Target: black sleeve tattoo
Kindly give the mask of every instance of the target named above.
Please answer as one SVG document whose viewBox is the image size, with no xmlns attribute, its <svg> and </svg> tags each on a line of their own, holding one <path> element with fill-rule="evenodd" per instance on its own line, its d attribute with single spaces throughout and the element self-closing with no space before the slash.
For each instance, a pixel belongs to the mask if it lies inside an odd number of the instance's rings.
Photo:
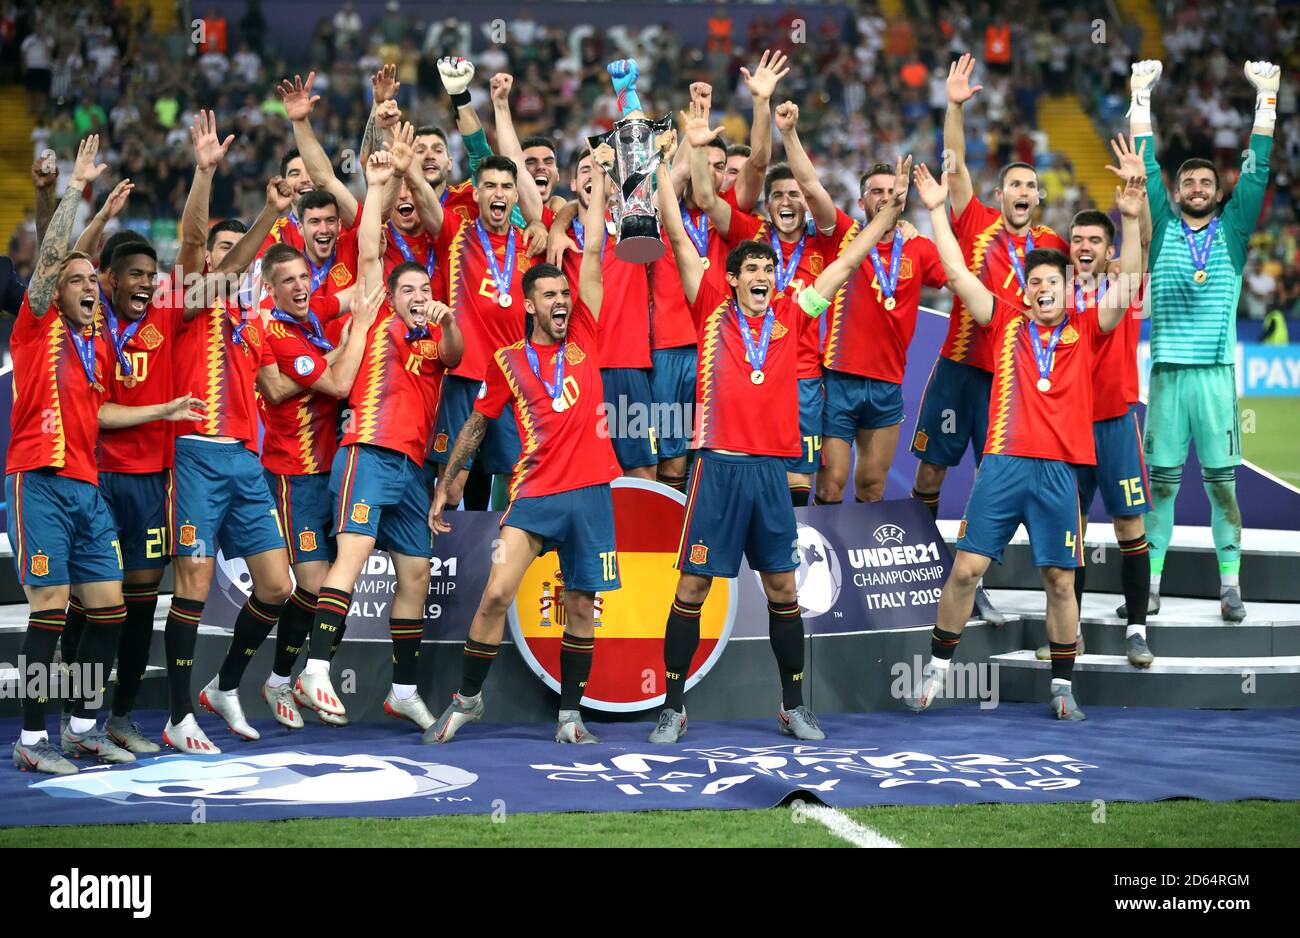
<svg viewBox="0 0 1300 938">
<path fill-rule="evenodd" d="M 485 436 L 487 427 L 487 420 L 479 411 L 473 411 L 458 435 L 443 476 L 444 483 L 449 485 L 479 448 Z"/>
<path fill-rule="evenodd" d="M 68 185 L 50 222 L 38 253 L 38 262 L 28 287 L 29 305 L 34 315 L 40 317 L 45 314 L 52 300 L 60 263 L 67 252 L 70 236 L 78 205 L 82 197 L 83 187 Z"/>
<path fill-rule="evenodd" d="M 37 235 L 37 248 L 43 243 L 56 206 L 54 186 L 50 185 L 36 190 L 35 205 L 35 220 Z"/>
<path fill-rule="evenodd" d="M 372 108 L 363 133 L 360 152 L 360 162 L 363 167 L 368 160 L 369 156 L 376 150 L 377 140 L 376 108 Z"/>
</svg>

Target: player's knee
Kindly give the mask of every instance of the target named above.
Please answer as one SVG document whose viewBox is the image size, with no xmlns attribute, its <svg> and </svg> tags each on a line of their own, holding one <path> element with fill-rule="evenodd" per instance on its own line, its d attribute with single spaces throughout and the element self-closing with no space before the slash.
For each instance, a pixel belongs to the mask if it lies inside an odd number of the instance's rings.
<svg viewBox="0 0 1300 938">
<path fill-rule="evenodd" d="M 1161 500 L 1174 498 L 1177 494 L 1181 483 L 1182 467 L 1151 467 L 1149 475 L 1153 499 Z"/>
<path fill-rule="evenodd" d="M 503 584 L 494 584 L 490 582 L 486 588 L 481 600 L 481 609 L 484 614 L 490 616 L 505 615 L 513 599 L 513 591 L 507 586 Z"/>
<path fill-rule="evenodd" d="M 1058 601 L 1063 601 L 1074 596 L 1075 574 L 1075 569 L 1053 568 L 1042 568 L 1042 577 L 1044 588 L 1049 600 Z"/>
<path fill-rule="evenodd" d="M 259 601 L 272 605 L 280 605 L 287 601 L 293 589 L 291 580 L 286 576 L 281 576 L 277 574 L 266 581 L 255 584 L 254 591 Z"/>
<path fill-rule="evenodd" d="M 940 489 L 946 476 L 947 467 L 921 462 L 918 465 L 915 480 L 916 489 L 923 492 L 932 492 Z"/>
<path fill-rule="evenodd" d="M 790 603 L 795 601 L 797 597 L 796 581 L 793 572 L 763 575 L 763 584 L 765 592 L 769 601 L 775 603 Z"/>
<path fill-rule="evenodd" d="M 829 477 L 825 474 L 819 474 L 817 488 L 817 498 L 820 503 L 835 503 L 843 500 L 845 487 L 845 481 L 841 478 L 835 478 Z"/>
<path fill-rule="evenodd" d="M 211 570 L 206 562 L 187 557 L 176 557 L 174 565 L 175 594 L 183 598 L 206 602 L 210 588 Z"/>
<path fill-rule="evenodd" d="M 676 598 L 688 603 L 697 604 L 703 603 L 707 597 L 711 586 L 711 579 L 703 577 L 685 575 L 680 577 L 676 590 Z"/>
<path fill-rule="evenodd" d="M 885 487 L 885 480 L 880 478 L 867 478 L 858 481 L 855 487 L 857 498 L 865 502 L 874 502 L 883 500 Z"/>
<path fill-rule="evenodd" d="M 960 553 L 954 562 L 950 573 L 949 582 L 955 587 L 962 590 L 974 590 L 987 566 L 987 562 L 982 562 L 983 558 L 967 553 Z"/>
<path fill-rule="evenodd" d="M 1127 541 L 1145 534 L 1143 515 L 1127 516 L 1121 516 L 1113 519 L 1115 533 L 1118 540 Z"/>
</svg>

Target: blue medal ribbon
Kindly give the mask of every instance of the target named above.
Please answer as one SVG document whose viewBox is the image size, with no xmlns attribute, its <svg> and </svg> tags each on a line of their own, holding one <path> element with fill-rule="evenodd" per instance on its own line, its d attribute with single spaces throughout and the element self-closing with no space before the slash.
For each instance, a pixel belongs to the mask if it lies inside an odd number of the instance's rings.
<svg viewBox="0 0 1300 938">
<path fill-rule="evenodd" d="M 329 271 L 334 266 L 336 257 L 336 252 L 332 253 L 325 263 L 318 268 L 312 261 L 310 257 L 304 251 L 304 256 L 308 263 L 311 274 L 311 292 L 313 293 L 320 287 Z"/>
<path fill-rule="evenodd" d="M 891 259 L 887 275 L 879 255 L 877 246 L 872 247 L 870 255 L 882 295 L 886 298 L 893 299 L 898 284 L 903 250 L 902 251 L 903 235 L 896 227 L 891 248 Z"/>
<path fill-rule="evenodd" d="M 1181 223 L 1193 265 L 1198 272 L 1203 271 L 1208 264 L 1220 218 L 1216 217 L 1210 221 L 1205 231 L 1206 236 L 1203 244 L 1197 244 L 1197 235 L 1183 219 Z"/>
<path fill-rule="evenodd" d="M 684 227 L 695 246 L 700 257 L 707 257 L 709 244 L 709 218 L 707 213 L 701 212 L 701 222 L 697 227 L 683 201 L 678 201 Z"/>
<path fill-rule="evenodd" d="M 277 307 L 272 309 L 271 317 L 276 320 L 299 327 L 309 342 L 326 352 L 333 350 L 335 346 L 325 337 L 321 323 L 314 312 L 309 311 L 308 320 L 305 324 L 291 315 Z"/>
<path fill-rule="evenodd" d="M 102 305 L 105 311 L 105 319 L 111 342 L 119 364 L 124 375 L 130 376 L 132 372 L 129 360 L 123 350 L 127 344 L 139 329 L 141 320 L 132 321 L 119 335 L 117 325 L 117 318 L 107 297 L 101 289 L 100 293 Z"/>
<path fill-rule="evenodd" d="M 240 315 L 238 324 L 232 326 L 232 340 L 235 345 L 243 345 L 242 334 L 248 324 L 247 313 L 247 309 L 241 299 L 237 301 Z M 227 311 L 223 305 L 223 312 Z"/>
<path fill-rule="evenodd" d="M 1060 340 L 1063 330 L 1068 323 L 1068 313 L 1053 330 L 1046 345 L 1041 341 L 1038 324 L 1032 320 L 1026 319 L 1030 333 L 1031 343 L 1035 358 L 1040 380 L 1049 380 L 1054 360 L 1054 352 Z"/>
<path fill-rule="evenodd" d="M 431 334 L 426 324 L 419 327 L 408 329 L 405 336 L 405 341 L 410 342 L 430 338 Z"/>
<path fill-rule="evenodd" d="M 68 327 L 68 332 L 90 384 L 94 388 L 98 387 L 95 377 L 95 347 L 97 332 L 92 322 L 91 334 L 88 338 L 84 337 L 81 329 Z"/>
<path fill-rule="evenodd" d="M 579 219 L 575 218 L 573 224 L 576 242 L 580 250 L 585 250 L 585 227 Z M 603 261 L 608 243 L 607 237 L 601 246 L 601 257 Z"/>
<path fill-rule="evenodd" d="M 389 221 L 388 225 L 390 236 L 404 258 L 406 262 L 419 263 L 413 251 L 408 244 L 404 237 L 393 223 Z M 428 275 L 432 280 L 436 267 L 436 256 L 432 242 L 430 243 L 427 257 L 424 263 Z"/>
<path fill-rule="evenodd" d="M 746 350 L 746 356 L 753 372 L 761 372 L 765 363 L 769 348 L 770 340 L 775 318 L 774 308 L 769 306 L 766 312 L 758 343 L 754 343 L 745 314 L 741 311 L 734 299 L 732 304 L 736 314 L 739 327 Z"/>
<path fill-rule="evenodd" d="M 783 262 L 783 251 L 777 232 L 773 226 L 770 236 L 770 243 L 777 256 L 776 273 L 777 294 L 783 293 L 795 275 L 805 247 L 807 238 L 806 233 L 801 236 L 794 249 L 788 262 Z"/>
<path fill-rule="evenodd" d="M 530 340 L 525 338 L 525 351 L 530 368 L 532 372 L 544 386 L 548 395 L 553 401 L 559 398 L 563 392 L 566 358 L 567 342 L 561 342 L 556 362 L 554 384 L 545 381 L 541 375 L 539 357 Z"/>
<path fill-rule="evenodd" d="M 512 281 L 516 257 L 515 248 L 516 229 L 510 225 L 505 252 L 505 265 L 504 272 L 497 262 L 492 244 L 480 219 L 476 219 L 475 226 L 479 241 L 485 254 L 491 275 L 497 288 L 499 295 L 509 295 Z"/>
<path fill-rule="evenodd" d="M 1006 244 L 1010 262 L 1019 282 L 1022 294 L 1027 293 L 1026 276 L 1022 260 L 1008 232 Z M 1026 255 L 1034 250 L 1032 231 L 1028 231 L 1026 237 L 1025 253 Z"/>
<path fill-rule="evenodd" d="M 1076 311 L 1080 314 L 1086 313 L 1087 308 L 1087 295 L 1076 278 L 1075 287 Z M 1109 281 L 1103 277 L 1100 286 L 1095 295 L 1094 300 L 1095 304 L 1099 307 L 1109 285 Z"/>
</svg>

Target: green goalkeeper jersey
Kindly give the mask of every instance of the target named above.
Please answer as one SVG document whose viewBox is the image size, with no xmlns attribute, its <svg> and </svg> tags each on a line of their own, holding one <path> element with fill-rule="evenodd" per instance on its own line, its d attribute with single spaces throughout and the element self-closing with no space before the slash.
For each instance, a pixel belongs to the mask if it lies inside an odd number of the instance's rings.
<svg viewBox="0 0 1300 938">
<path fill-rule="evenodd" d="M 1252 133 L 1249 150 L 1235 189 L 1222 212 L 1205 267 L 1205 282 L 1198 283 L 1189 245 L 1178 213 L 1171 206 L 1155 154 L 1155 142 L 1151 134 L 1136 138 L 1135 147 L 1147 143 L 1145 154 L 1148 195 L 1153 224 L 1149 263 L 1151 298 L 1151 356 L 1154 363 L 1189 364 L 1232 364 L 1235 360 L 1236 329 L 1235 322 L 1249 240 L 1261 211 L 1268 178 L 1272 137 Z M 1207 228 L 1192 232 L 1198 246 L 1203 246 Z"/>
</svg>

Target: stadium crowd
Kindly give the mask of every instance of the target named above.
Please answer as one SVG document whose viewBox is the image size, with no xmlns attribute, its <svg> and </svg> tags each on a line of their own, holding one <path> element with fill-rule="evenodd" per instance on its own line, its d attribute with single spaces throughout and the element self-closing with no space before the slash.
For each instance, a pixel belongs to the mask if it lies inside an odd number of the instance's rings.
<svg viewBox="0 0 1300 938">
<path fill-rule="evenodd" d="M 791 30 L 797 11 L 774 6 L 742 31 L 714 9 L 708 48 L 685 48 L 667 24 L 640 29 L 546 26 L 527 16 L 512 20 L 503 45 L 456 18 L 427 22 L 411 3 L 389 2 L 383 16 L 367 24 L 348 2 L 320 12 L 303 62 L 283 54 L 257 0 L 234 22 L 211 10 L 204 17 L 205 38 L 196 44 L 177 23 L 154 23 L 147 7 L 135 18 L 114 4 L 55 0 L 37 5 L 0 3 L 0 36 L 8 61 L 19 62 L 38 123 L 32 134 L 33 155 L 53 149 L 67 180 L 78 140 L 95 131 L 105 140 L 110 166 L 136 183 L 126 213 L 114 221 L 150 234 L 165 259 L 173 255 L 189 169 L 187 128 L 200 101 L 231 117 L 238 139 L 213 184 L 212 217 L 250 217 L 258 211 L 265 177 L 293 136 L 273 81 L 309 65 L 317 71 L 321 141 L 356 194 L 364 189 L 358 163 L 342 172 L 346 152 L 357 147 L 367 115 L 368 76 L 383 62 L 398 63 L 400 107 L 419 123 L 442 117 L 436 60 L 454 51 L 470 50 L 483 64 L 470 91 L 478 108 L 487 108 L 487 76 L 501 69 L 520 76 L 511 99 L 521 134 L 546 131 L 557 139 L 562 164 L 598 129 L 617 116 L 603 63 L 622 55 L 648 63 L 639 81 L 649 113 L 676 113 L 690 80 L 711 81 L 730 107 L 719 117 L 729 141 L 747 141 L 752 113 L 738 66 Z M 1128 73 L 1142 34 L 1133 24 L 1122 24 L 1097 43 L 1095 21 L 1108 19 L 1104 3 L 1094 1 L 1066 9 L 1046 2 L 939 4 L 936 16 L 887 22 L 872 2 L 857 2 L 841 27 L 818 30 L 793 54 L 787 90 L 801 102 L 804 139 L 835 202 L 852 206 L 863 165 L 913 152 L 919 160 L 939 158 L 947 63 L 962 50 L 976 49 L 985 65 L 983 107 L 969 117 L 968 156 L 978 192 L 992 192 L 998 167 L 1016 159 L 1038 165 L 1044 190 L 1042 222 L 1060 230 L 1077 211 L 1093 205 L 1067 157 L 1053 150 L 1035 120 L 1038 95 L 1073 90 L 1089 101 L 1100 131 L 1111 134 L 1123 121 Z M 1248 53 L 1268 56 L 1293 73 L 1300 62 L 1296 25 L 1280 15 L 1274 2 L 1237 6 L 1229 16 L 1221 3 L 1168 3 L 1164 40 L 1171 88 L 1157 111 L 1166 166 L 1194 155 L 1211 155 L 1230 184 L 1237 172 L 1246 94 L 1225 78 Z M 1239 314 L 1258 319 L 1273 308 L 1300 318 L 1300 216 L 1293 180 L 1300 165 L 1300 125 L 1281 121 L 1264 221 L 1256 236 Z M 20 276 L 29 277 L 35 248 L 34 216 L 28 215 L 9 238 L 8 251 Z M 1284 119 L 1296 113 L 1294 83 L 1284 82 L 1277 110 Z M 458 137 L 450 142 L 459 179 L 468 171 Z M 112 174 L 97 184 L 99 200 L 118 179 Z M 1208 54 L 1208 70 L 1178 64 Z M 76 229 L 93 213 L 89 196 Z M 924 231 L 924 212 L 910 211 Z"/>
</svg>

